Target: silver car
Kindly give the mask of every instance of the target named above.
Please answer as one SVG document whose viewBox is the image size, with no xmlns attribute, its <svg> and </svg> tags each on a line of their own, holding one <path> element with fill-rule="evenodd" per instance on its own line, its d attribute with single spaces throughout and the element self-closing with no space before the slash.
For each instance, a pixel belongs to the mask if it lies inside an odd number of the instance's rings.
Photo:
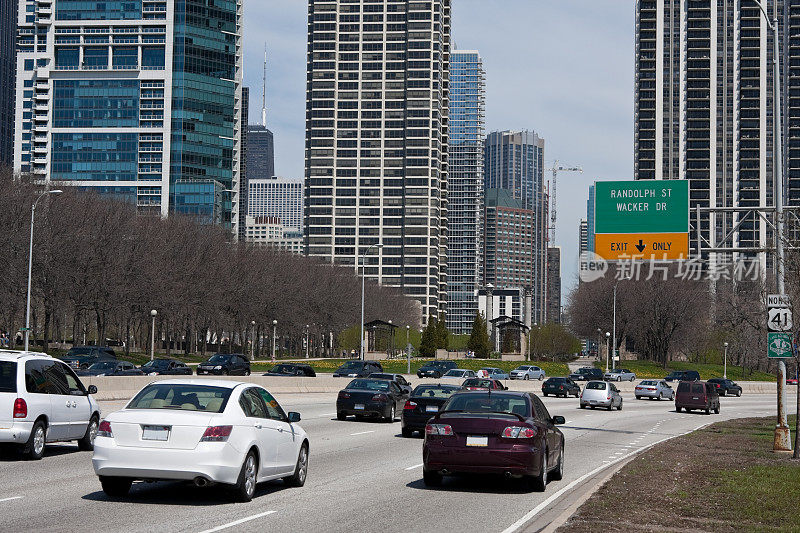
<svg viewBox="0 0 800 533">
<path fill-rule="evenodd" d="M 596 407 L 604 407 L 609 410 L 615 407 L 619 410 L 622 410 L 623 399 L 615 385 L 602 381 L 589 381 L 584 388 L 580 397 L 580 408 L 582 409 L 588 406 L 593 409 Z"/>
<path fill-rule="evenodd" d="M 635 387 L 635 396 L 637 400 L 645 398 L 656 399 L 660 400 L 663 399 L 674 400 L 675 392 L 668 383 L 663 380 L 644 380 Z"/>
<path fill-rule="evenodd" d="M 546 372 L 538 366 L 522 365 L 511 371 L 509 376 L 511 380 L 520 379 L 524 380 L 537 379 L 541 382 L 546 376 Z"/>
<path fill-rule="evenodd" d="M 603 380 L 608 381 L 615 381 L 619 382 L 624 381 L 628 381 L 633 382 L 636 378 L 635 373 L 627 369 L 616 368 L 606 373 L 605 372 Z"/>
<path fill-rule="evenodd" d="M 463 380 L 468 378 L 472 378 L 476 377 L 476 373 L 472 370 L 460 369 L 451 369 L 441 376 L 441 379 L 452 379 Z"/>
</svg>

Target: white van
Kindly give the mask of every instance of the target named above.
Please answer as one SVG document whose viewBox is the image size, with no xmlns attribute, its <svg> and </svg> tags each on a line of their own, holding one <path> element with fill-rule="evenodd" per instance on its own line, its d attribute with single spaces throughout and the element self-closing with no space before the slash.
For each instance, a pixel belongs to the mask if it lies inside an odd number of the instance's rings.
<svg viewBox="0 0 800 533">
<path fill-rule="evenodd" d="M 38 460 L 42 457 L 46 443 L 69 441 L 77 441 L 80 450 L 92 450 L 99 422 L 100 410 L 98 403 L 90 396 L 96 392 L 96 387 L 92 385 L 87 389 L 68 365 L 43 353 L 0 350 L 0 443 L 17 443 L 27 457 Z"/>
</svg>

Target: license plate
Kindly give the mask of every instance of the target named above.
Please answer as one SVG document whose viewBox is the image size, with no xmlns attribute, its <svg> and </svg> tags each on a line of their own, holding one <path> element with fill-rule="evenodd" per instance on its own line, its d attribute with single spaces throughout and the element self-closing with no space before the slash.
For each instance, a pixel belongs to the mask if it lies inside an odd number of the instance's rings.
<svg viewBox="0 0 800 533">
<path fill-rule="evenodd" d="M 488 447 L 488 436 L 466 436 L 466 445 L 474 447 Z"/>
<path fill-rule="evenodd" d="M 169 437 L 170 427 L 168 426 L 143 426 L 142 440 L 161 441 L 167 441 Z"/>
<path fill-rule="evenodd" d="M 427 405 L 426 408 L 426 412 L 437 412 L 439 411 L 439 407 L 434 405 Z"/>
<path fill-rule="evenodd" d="M 355 404 L 354 407 L 355 410 L 364 410 L 364 405 L 362 404 Z"/>
</svg>

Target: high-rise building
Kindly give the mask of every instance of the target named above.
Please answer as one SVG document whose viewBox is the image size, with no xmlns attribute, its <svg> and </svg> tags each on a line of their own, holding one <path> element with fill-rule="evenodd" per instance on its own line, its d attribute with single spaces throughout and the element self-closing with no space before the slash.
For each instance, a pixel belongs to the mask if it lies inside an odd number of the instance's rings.
<svg viewBox="0 0 800 533">
<path fill-rule="evenodd" d="M 482 280 L 483 216 L 483 159 L 485 108 L 485 77 L 480 56 L 477 51 L 456 51 L 450 54 L 449 111 L 449 129 L 448 220 L 447 327 L 452 333 L 461 334 L 470 333 L 474 318 L 478 310 L 477 291 Z"/>
<path fill-rule="evenodd" d="M 586 219 L 581 219 L 579 226 L 579 256 L 585 252 L 589 250 L 588 245 L 588 224 Z"/>
<path fill-rule="evenodd" d="M 556 323 L 561 323 L 561 247 L 549 247 L 547 251 L 548 257 L 547 268 L 548 272 L 547 277 L 547 307 L 546 318 L 547 322 Z"/>
<path fill-rule="evenodd" d="M 144 210 L 165 216 L 174 211 L 194 215 L 205 222 L 218 223 L 237 233 L 239 220 L 239 188 L 242 87 L 242 0 L 218 3 L 211 0 L 129 0 L 125 2 L 70 0 L 37 3 L 19 0 L 16 99 L 14 167 L 17 172 L 32 173 L 37 179 L 73 185 L 122 198 Z"/>
<path fill-rule="evenodd" d="M 248 198 L 249 190 L 247 170 L 248 149 L 247 127 L 241 127 L 240 142 L 241 152 L 239 160 L 239 198 L 240 220 L 237 238 L 240 241 L 244 241 L 246 236 L 246 219 L 243 224 L 241 217 L 246 217 L 248 210 Z M 242 86 L 242 103 L 241 110 L 242 124 L 246 124 L 249 113 L 249 97 L 250 93 L 249 88 Z"/>
<path fill-rule="evenodd" d="M 273 132 L 262 125 L 251 125 L 246 127 L 248 144 L 247 147 L 247 157 L 248 179 L 269 179 L 275 176 L 274 159 L 274 145 Z"/>
<path fill-rule="evenodd" d="M 548 210 L 548 196 L 544 186 L 544 139 L 532 131 L 514 131 L 492 132 L 486 137 L 484 157 L 485 161 L 484 176 L 485 189 L 496 188 L 510 191 L 513 198 L 521 200 L 523 208 L 533 211 L 535 228 L 533 275 L 533 318 L 538 323 L 544 323 L 546 319 L 546 282 Z"/>
<path fill-rule="evenodd" d="M 286 227 L 297 229 L 302 229 L 304 220 L 303 205 L 303 182 L 296 179 L 289 179 L 274 176 L 268 179 L 249 179 L 249 206 L 248 215 L 255 217 L 269 217 L 278 221 Z"/>
<path fill-rule="evenodd" d="M 450 41 L 450 0 L 413 1 L 409 0 L 309 0 L 305 194 L 308 255 L 333 263 L 347 265 L 357 271 L 361 256 L 365 255 L 365 275 L 382 284 L 400 287 L 404 294 L 419 301 L 425 318 L 445 310 L 447 259 L 448 92 Z"/>
<path fill-rule="evenodd" d="M 595 186 L 591 185 L 588 190 L 587 211 L 587 250 L 594 252 L 595 248 Z"/>
<path fill-rule="evenodd" d="M 533 292 L 536 280 L 534 270 L 534 246 L 536 235 L 535 214 L 533 210 L 525 208 L 522 200 L 513 197 L 513 192 L 505 189 L 486 189 L 485 194 L 485 206 L 483 287 L 491 284 L 496 288 L 518 287 Z"/>
<path fill-rule="evenodd" d="M 17 0 L 0 0 L 0 166 L 12 165 L 13 161 L 14 131 L 14 124 L 16 57 Z"/>
</svg>

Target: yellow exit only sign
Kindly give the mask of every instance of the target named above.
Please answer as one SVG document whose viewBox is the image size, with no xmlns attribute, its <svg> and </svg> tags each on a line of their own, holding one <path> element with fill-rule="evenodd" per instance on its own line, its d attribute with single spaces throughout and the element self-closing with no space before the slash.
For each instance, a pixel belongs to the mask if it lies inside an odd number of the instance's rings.
<svg viewBox="0 0 800 533">
<path fill-rule="evenodd" d="M 612 261 L 629 259 L 660 260 L 668 260 L 687 259 L 689 254 L 689 244 L 688 233 L 634 233 L 630 234 L 595 234 L 595 253 L 606 260 Z"/>
</svg>

